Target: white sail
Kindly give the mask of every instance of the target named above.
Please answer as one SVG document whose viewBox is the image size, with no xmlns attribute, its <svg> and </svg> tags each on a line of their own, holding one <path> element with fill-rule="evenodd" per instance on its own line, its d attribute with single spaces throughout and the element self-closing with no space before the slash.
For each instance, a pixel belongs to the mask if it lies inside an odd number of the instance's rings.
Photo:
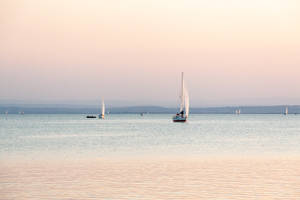
<svg viewBox="0 0 300 200">
<path fill-rule="evenodd" d="M 103 100 L 102 102 L 102 116 L 104 116 L 105 112 L 105 105 Z"/>
<path fill-rule="evenodd" d="M 285 115 L 288 115 L 288 107 L 286 107 L 285 111 Z"/>
<path fill-rule="evenodd" d="M 187 118 L 189 114 L 189 94 L 186 87 L 184 87 L 184 92 L 185 100 L 184 98 L 185 106 L 185 112 Z"/>
</svg>

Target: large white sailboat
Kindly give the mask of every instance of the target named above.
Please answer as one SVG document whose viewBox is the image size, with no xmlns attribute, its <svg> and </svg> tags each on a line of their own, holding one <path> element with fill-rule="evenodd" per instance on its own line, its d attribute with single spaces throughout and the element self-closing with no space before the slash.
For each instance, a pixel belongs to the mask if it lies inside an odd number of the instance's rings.
<svg viewBox="0 0 300 200">
<path fill-rule="evenodd" d="M 100 115 L 99 113 L 99 119 L 104 119 L 105 113 L 105 107 L 104 100 L 102 100 L 102 110 Z"/>
<path fill-rule="evenodd" d="M 187 119 L 189 115 L 189 95 L 187 89 L 185 85 L 184 78 L 184 74 L 182 71 L 181 90 L 180 100 L 181 100 L 180 108 L 179 112 L 175 115 L 173 117 L 173 122 L 186 122 Z"/>
</svg>

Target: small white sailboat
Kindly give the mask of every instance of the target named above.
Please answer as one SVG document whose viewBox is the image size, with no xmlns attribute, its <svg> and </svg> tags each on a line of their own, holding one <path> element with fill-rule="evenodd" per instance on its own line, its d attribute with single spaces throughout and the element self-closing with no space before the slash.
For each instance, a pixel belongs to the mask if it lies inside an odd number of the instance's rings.
<svg viewBox="0 0 300 200">
<path fill-rule="evenodd" d="M 99 113 L 99 119 L 104 119 L 105 113 L 105 107 L 104 100 L 102 100 L 102 111 L 100 115 Z"/>
<path fill-rule="evenodd" d="M 284 115 L 288 115 L 288 107 L 286 107 L 285 110 Z"/>
<path fill-rule="evenodd" d="M 189 115 L 189 95 L 184 82 L 184 73 L 182 72 L 181 89 L 180 101 L 181 100 L 180 108 L 179 112 L 175 115 L 173 117 L 173 122 L 186 122 L 187 119 Z"/>
<path fill-rule="evenodd" d="M 235 111 L 236 115 L 240 115 L 241 114 L 241 110 L 239 109 L 238 109 Z"/>
</svg>

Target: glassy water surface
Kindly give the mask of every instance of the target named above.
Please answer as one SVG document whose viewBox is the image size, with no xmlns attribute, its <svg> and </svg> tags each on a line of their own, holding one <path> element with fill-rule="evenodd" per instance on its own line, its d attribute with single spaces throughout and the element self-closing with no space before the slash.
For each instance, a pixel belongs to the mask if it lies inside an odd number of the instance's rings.
<svg viewBox="0 0 300 200">
<path fill-rule="evenodd" d="M 298 154 L 300 151 L 300 116 L 296 115 L 287 116 L 277 115 L 191 115 L 189 122 L 184 124 L 171 122 L 171 115 L 146 115 L 142 117 L 138 115 L 108 115 L 106 119 L 102 120 L 98 119 L 86 119 L 84 115 L 10 115 L 6 116 L 2 115 L 0 119 L 0 156 L 17 155 L 22 155 L 29 156 L 33 154 L 36 156 L 57 153 L 61 155 L 75 154 L 78 156 L 88 156 L 97 157 L 127 154 L 125 155 L 154 154 L 172 155 L 185 154 L 192 155 L 231 154 L 243 154 L 247 155 L 256 154 Z"/>
<path fill-rule="evenodd" d="M 86 119 L 84 115 L 28 115 L 0 115 L 0 196 L 4 199 L 300 199 L 300 116 L 296 115 L 191 115 L 188 124 L 172 123 L 170 115 L 146 115 L 142 117 L 138 115 L 107 115 L 105 120 L 95 119 Z"/>
</svg>

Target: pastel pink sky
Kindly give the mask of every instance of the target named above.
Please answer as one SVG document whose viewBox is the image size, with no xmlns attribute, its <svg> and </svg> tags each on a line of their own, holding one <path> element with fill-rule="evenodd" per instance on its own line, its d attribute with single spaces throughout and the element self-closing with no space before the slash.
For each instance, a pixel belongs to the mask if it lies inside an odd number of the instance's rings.
<svg viewBox="0 0 300 200">
<path fill-rule="evenodd" d="M 1 0 L 0 8 L 0 99 L 41 100 L 63 100 L 108 99 L 132 101 L 142 104 L 176 105 L 179 89 L 180 72 L 184 71 L 191 98 L 191 106 L 215 105 L 300 104 L 300 1 L 296 0 L 175 0 L 53 0 L 49 1 L 31 0 Z"/>
</svg>

